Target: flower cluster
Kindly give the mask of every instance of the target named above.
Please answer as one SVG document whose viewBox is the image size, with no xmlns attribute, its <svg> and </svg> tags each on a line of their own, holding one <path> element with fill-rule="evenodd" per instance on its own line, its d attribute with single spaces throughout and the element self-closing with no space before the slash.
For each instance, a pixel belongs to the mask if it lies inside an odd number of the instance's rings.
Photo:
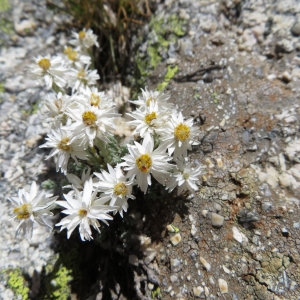
<svg viewBox="0 0 300 300">
<path fill-rule="evenodd" d="M 96 85 L 99 76 L 96 70 L 90 69 L 92 59 L 88 50 L 93 46 L 98 46 L 97 38 L 90 29 L 84 29 L 78 33 L 73 32 L 73 38 L 65 48 L 63 54 L 52 57 L 37 57 L 30 73 L 37 79 L 44 79 L 46 86 L 56 92 L 45 99 L 46 119 L 50 127 L 45 144 L 39 147 L 52 149 L 46 160 L 55 156 L 56 162 L 56 170 L 65 174 L 70 184 L 62 188 L 69 190 L 64 195 L 65 201 L 44 192 L 37 193 L 37 184 L 33 183 L 29 194 L 24 190 L 19 190 L 19 197 L 9 199 L 15 207 L 13 211 L 16 219 L 20 221 L 17 231 L 22 230 L 31 234 L 33 223 L 48 225 L 44 217 L 51 214 L 51 209 L 58 206 L 63 207 L 62 213 L 66 215 L 57 225 L 61 230 L 66 229 L 68 239 L 75 228 L 79 227 L 80 236 L 83 241 L 92 239 L 92 227 L 100 233 L 100 221 L 108 225 L 107 220 L 112 220 L 114 214 L 119 213 L 122 218 L 127 211 L 129 199 L 135 199 L 134 193 L 135 185 L 145 194 L 154 179 L 170 192 L 177 188 L 178 194 L 187 190 L 193 193 L 199 189 L 196 184 L 202 171 L 201 165 L 193 169 L 188 161 L 187 155 L 194 145 L 198 145 L 197 136 L 197 128 L 193 126 L 193 119 L 184 119 L 181 112 L 177 111 L 174 105 L 168 102 L 170 96 L 163 92 L 143 90 L 138 100 L 130 101 L 139 108 L 127 114 L 132 119 L 126 124 L 135 128 L 132 134 L 136 140 L 131 144 L 127 144 L 127 155 L 123 156 L 117 164 L 102 164 L 100 168 L 93 164 L 93 170 L 87 166 L 81 177 L 68 173 L 70 161 L 90 165 L 96 157 L 104 162 L 104 151 L 113 151 L 108 145 L 116 130 L 115 120 L 118 116 L 115 103 L 104 91 L 99 91 Z"/>
</svg>

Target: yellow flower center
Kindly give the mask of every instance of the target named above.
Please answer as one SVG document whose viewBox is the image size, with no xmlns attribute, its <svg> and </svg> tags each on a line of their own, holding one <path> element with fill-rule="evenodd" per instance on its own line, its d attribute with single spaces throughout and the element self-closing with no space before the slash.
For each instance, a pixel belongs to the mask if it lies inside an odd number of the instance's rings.
<svg viewBox="0 0 300 300">
<path fill-rule="evenodd" d="M 177 125 L 174 131 L 175 138 L 181 141 L 184 141 L 189 138 L 190 134 L 190 129 L 186 124 L 180 123 L 181 124 Z"/>
<path fill-rule="evenodd" d="M 183 178 L 184 180 L 188 180 L 190 176 L 190 174 L 188 173 L 183 173 Z"/>
<path fill-rule="evenodd" d="M 78 73 L 78 75 L 77 73 L 78 78 L 83 79 L 84 79 L 84 78 L 86 74 L 84 69 L 81 69 Z"/>
<path fill-rule="evenodd" d="M 154 112 L 146 114 L 145 118 L 144 119 L 147 124 L 150 125 L 153 120 L 157 118 L 156 112 Z"/>
<path fill-rule="evenodd" d="M 89 126 L 90 126 L 94 125 L 97 120 L 97 117 L 95 113 L 91 111 L 87 111 L 82 114 L 82 119 L 85 124 Z"/>
<path fill-rule="evenodd" d="M 69 144 L 68 146 L 69 140 L 69 138 L 68 137 L 64 137 L 64 139 L 63 137 L 57 146 L 60 149 L 65 151 L 69 151 L 71 150 L 71 146 Z"/>
<path fill-rule="evenodd" d="M 83 218 L 84 216 L 85 218 L 88 212 L 86 209 L 79 209 L 78 212 L 79 216 Z"/>
<path fill-rule="evenodd" d="M 39 60 L 38 63 L 39 67 L 43 69 L 45 71 L 47 71 L 51 66 L 50 60 L 46 58 L 43 58 Z"/>
<path fill-rule="evenodd" d="M 157 100 L 151 96 L 146 100 L 146 105 L 149 106 L 150 106 L 151 101 L 155 101 L 154 102 Z"/>
<path fill-rule="evenodd" d="M 141 170 L 143 172 L 148 172 L 152 165 L 152 160 L 149 154 L 145 153 L 147 154 L 143 154 L 136 159 L 136 164 L 139 170 Z"/>
<path fill-rule="evenodd" d="M 28 219 L 32 213 L 32 205 L 29 203 L 27 203 L 15 208 L 14 208 L 13 212 L 15 213 L 17 218 L 20 219 Z"/>
<path fill-rule="evenodd" d="M 99 96 L 94 94 L 93 92 L 90 97 L 90 105 L 95 106 L 99 106 L 99 105 L 101 101 L 100 97 Z"/>
<path fill-rule="evenodd" d="M 114 194 L 118 195 L 119 196 L 121 195 L 123 197 L 127 194 L 128 190 L 127 186 L 122 182 L 118 183 L 114 186 Z"/>
<path fill-rule="evenodd" d="M 85 31 L 80 31 L 78 35 L 79 35 L 79 39 L 81 40 L 85 38 L 86 34 Z"/>
<path fill-rule="evenodd" d="M 67 55 L 68 59 L 73 60 L 71 61 L 76 61 L 78 59 L 78 55 L 76 51 L 75 50 L 71 50 Z"/>
<path fill-rule="evenodd" d="M 66 47 L 64 50 L 64 54 L 67 55 L 73 51 L 72 47 Z"/>
</svg>

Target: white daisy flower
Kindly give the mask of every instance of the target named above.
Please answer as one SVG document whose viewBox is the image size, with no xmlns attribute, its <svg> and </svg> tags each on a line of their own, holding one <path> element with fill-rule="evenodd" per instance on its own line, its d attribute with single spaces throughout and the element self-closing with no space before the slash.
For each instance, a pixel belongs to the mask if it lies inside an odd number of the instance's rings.
<svg viewBox="0 0 300 300">
<path fill-rule="evenodd" d="M 196 168 L 191 168 L 190 164 L 185 158 L 181 157 L 181 158 L 176 160 L 177 166 L 174 172 L 171 176 L 170 180 L 166 185 L 166 186 L 170 193 L 172 191 L 178 186 L 177 194 L 180 195 L 183 191 L 188 190 L 193 193 L 198 190 L 198 188 L 195 182 L 198 181 L 204 167 L 200 165 Z"/>
<path fill-rule="evenodd" d="M 91 86 L 96 85 L 97 79 L 98 81 L 101 77 L 97 74 L 97 70 L 88 70 L 88 66 L 84 67 L 86 68 L 80 68 L 79 70 L 75 69 L 71 69 L 68 74 L 68 79 L 69 77 L 68 83 L 70 88 L 71 87 L 72 88 L 72 92 L 81 90 L 81 89 L 86 87 L 87 86 Z"/>
<path fill-rule="evenodd" d="M 79 230 L 80 236 L 83 241 L 93 239 L 91 230 L 90 225 L 99 232 L 100 222 L 99 224 L 98 219 L 108 225 L 108 222 L 105 220 L 111 220 L 114 218 L 106 213 L 108 213 L 113 211 L 117 208 L 106 205 L 104 205 L 104 201 L 100 200 L 96 198 L 98 192 L 97 190 L 93 192 L 93 182 L 91 178 L 85 182 L 83 191 L 79 192 L 74 186 L 75 196 L 69 195 L 64 194 L 66 201 L 58 201 L 55 203 L 67 209 L 62 211 L 62 213 L 69 215 L 63 219 L 55 226 L 61 226 L 61 231 L 66 228 L 68 230 L 67 237 L 69 238 L 75 228 L 79 225 Z"/>
<path fill-rule="evenodd" d="M 53 227 L 48 224 L 44 218 L 46 216 L 53 215 L 49 210 L 53 208 L 55 200 L 58 198 L 56 197 L 52 197 L 52 194 L 48 194 L 43 191 L 38 192 L 36 182 L 32 182 L 29 194 L 25 189 L 20 189 L 18 193 L 18 197 L 12 197 L 8 199 L 12 203 L 14 207 L 13 211 L 14 217 L 12 217 L 20 222 L 16 230 L 18 235 L 22 231 L 30 238 L 32 237 L 33 223 L 36 223 L 42 226 L 47 226 L 51 228 Z"/>
<path fill-rule="evenodd" d="M 84 105 L 80 104 L 77 109 L 69 109 L 68 115 L 76 122 L 68 127 L 70 130 L 74 132 L 74 137 L 82 141 L 82 144 L 89 142 L 92 147 L 93 142 L 96 137 L 106 142 L 110 142 L 107 136 L 113 136 L 115 129 L 114 118 L 118 116 L 113 109 L 109 109 L 103 110 L 96 107 L 88 104 Z"/>
<path fill-rule="evenodd" d="M 45 82 L 48 89 L 52 88 L 54 83 L 58 86 L 60 87 L 64 87 L 66 83 L 65 79 L 68 69 L 63 66 L 63 62 L 61 58 L 57 56 L 52 58 L 48 55 L 49 56 L 41 57 L 43 56 L 38 56 L 35 60 L 35 65 L 30 67 L 30 68 L 33 78 L 38 79 L 44 79 Z"/>
<path fill-rule="evenodd" d="M 82 53 L 81 54 L 80 48 L 73 49 L 72 47 L 66 46 L 64 50 L 64 56 L 66 64 L 70 67 L 73 67 L 77 69 L 81 69 L 84 65 L 90 65 L 91 63 L 91 57 Z"/>
<path fill-rule="evenodd" d="M 187 157 L 187 150 L 191 150 L 193 145 L 197 145 L 200 143 L 195 139 L 198 133 L 198 129 L 193 126 L 193 118 L 184 121 L 181 111 L 178 115 L 174 113 L 171 115 L 171 119 L 166 124 L 165 128 L 161 128 L 156 130 L 161 134 L 161 147 L 168 150 L 169 155 L 173 155 L 174 159 L 182 156 Z"/>
<path fill-rule="evenodd" d="M 129 180 L 123 173 L 121 169 L 120 165 L 117 165 L 114 170 L 111 165 L 107 164 L 108 170 L 109 172 L 103 170 L 102 173 L 98 173 L 94 172 L 95 175 L 99 178 L 98 182 L 94 184 L 98 189 L 99 191 L 104 193 L 100 199 L 110 201 L 109 206 L 117 206 L 120 214 L 123 218 L 123 209 L 126 213 L 128 206 L 127 201 L 130 197 L 130 199 L 135 199 L 135 196 L 132 195 L 133 180 Z"/>
<path fill-rule="evenodd" d="M 151 173 L 157 181 L 163 185 L 165 185 L 165 182 L 169 175 L 168 171 L 172 169 L 173 165 L 169 164 L 168 161 L 172 159 L 165 153 L 165 149 L 160 147 L 154 150 L 154 142 L 151 136 L 150 139 L 144 140 L 142 145 L 134 141 L 135 145 L 128 145 L 128 150 L 130 154 L 123 157 L 122 159 L 126 161 L 119 165 L 126 166 L 125 170 L 128 171 L 128 176 L 133 180 L 136 176 L 137 183 L 141 190 L 145 193 L 147 192 L 148 185 L 151 185 Z"/>
<path fill-rule="evenodd" d="M 74 39 L 69 42 L 71 44 L 75 46 L 80 46 L 85 48 L 89 48 L 95 45 L 97 47 L 99 47 L 99 45 L 97 41 L 97 35 L 93 34 L 93 31 L 90 29 L 86 30 L 85 27 L 83 30 L 78 33 L 74 32 L 72 32 Z"/>
<path fill-rule="evenodd" d="M 110 109 L 116 106 L 116 103 L 108 96 L 103 92 L 98 91 L 97 87 L 93 87 L 89 88 L 88 86 L 86 87 L 81 89 L 81 92 L 84 97 L 81 98 L 80 102 L 84 103 L 84 104 L 88 103 L 92 106 L 98 107 L 100 109 Z"/>
<path fill-rule="evenodd" d="M 145 107 L 144 110 L 137 109 L 131 113 L 128 113 L 128 115 L 137 120 L 126 122 L 130 125 L 132 125 L 136 126 L 135 130 L 134 130 L 133 134 L 138 134 L 142 137 L 144 138 L 146 135 L 148 140 L 150 134 L 152 137 L 156 131 L 156 129 L 163 128 L 169 116 L 169 114 L 165 112 L 161 111 L 159 111 L 158 106 L 156 102 L 151 102 L 150 105 Z"/>
<path fill-rule="evenodd" d="M 51 133 L 49 133 L 47 139 L 46 137 L 47 142 L 39 147 L 42 148 L 53 148 L 46 160 L 55 155 L 58 155 L 56 166 L 56 171 L 60 170 L 65 174 L 67 173 L 67 169 L 69 158 L 72 157 L 77 164 L 78 162 L 77 158 L 84 160 L 86 160 L 86 153 L 84 148 L 81 144 L 81 140 L 75 139 L 77 138 L 72 138 L 72 132 L 61 128 L 56 129 L 58 130 L 51 130 Z"/>
<path fill-rule="evenodd" d="M 47 117 L 49 117 L 45 120 L 52 123 L 52 128 L 57 127 L 57 123 L 61 123 L 65 125 L 67 124 L 68 117 L 66 114 L 68 108 L 72 107 L 76 107 L 76 100 L 77 102 L 79 96 L 75 95 L 70 96 L 66 95 L 63 95 L 60 91 L 55 97 L 51 96 L 48 95 L 48 99 L 44 102 L 47 109 Z"/>
<path fill-rule="evenodd" d="M 171 103 L 167 103 L 167 102 L 171 96 L 162 92 L 156 91 L 148 91 L 146 87 L 145 90 L 141 89 L 142 91 L 142 95 L 141 97 L 140 95 L 138 100 L 129 101 L 132 103 L 139 106 L 141 110 L 144 110 L 145 108 L 150 106 L 150 103 L 156 103 L 160 111 L 169 111 L 173 109 L 174 105 Z"/>
</svg>

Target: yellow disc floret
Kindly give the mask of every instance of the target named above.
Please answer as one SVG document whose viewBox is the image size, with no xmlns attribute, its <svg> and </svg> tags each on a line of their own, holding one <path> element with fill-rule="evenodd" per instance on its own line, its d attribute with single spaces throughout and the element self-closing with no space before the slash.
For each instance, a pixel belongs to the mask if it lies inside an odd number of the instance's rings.
<svg viewBox="0 0 300 300">
<path fill-rule="evenodd" d="M 79 79 L 85 79 L 86 73 L 84 69 L 82 68 L 78 73 L 77 75 Z"/>
<path fill-rule="evenodd" d="M 124 197 L 127 194 L 128 190 L 127 186 L 122 182 L 120 182 L 115 185 L 113 190 L 115 195 Z"/>
<path fill-rule="evenodd" d="M 78 54 L 75 50 L 71 50 L 67 55 L 68 59 L 73 60 L 71 61 L 76 61 L 78 58 Z"/>
<path fill-rule="evenodd" d="M 150 125 L 152 121 L 156 119 L 157 117 L 156 112 L 154 112 L 146 114 L 144 119 L 147 124 Z"/>
<path fill-rule="evenodd" d="M 184 141 L 190 137 L 190 127 L 185 124 L 181 123 L 175 127 L 174 134 L 175 138 L 181 141 Z"/>
<path fill-rule="evenodd" d="M 68 54 L 70 53 L 74 50 L 73 49 L 72 47 L 66 47 L 64 50 L 64 54 L 66 55 L 70 55 Z"/>
<path fill-rule="evenodd" d="M 38 63 L 39 67 L 43 69 L 45 71 L 47 71 L 51 66 L 50 60 L 47 58 L 43 58 L 39 60 Z"/>
<path fill-rule="evenodd" d="M 27 219 L 31 216 L 32 212 L 32 205 L 30 203 L 26 203 L 18 207 L 14 208 L 13 212 L 15 213 L 17 218 L 20 219 Z"/>
<path fill-rule="evenodd" d="M 90 126 L 94 125 L 97 120 L 97 117 L 95 113 L 91 111 L 87 111 L 82 114 L 82 120 L 86 125 Z"/>
<path fill-rule="evenodd" d="M 85 38 L 86 34 L 86 32 L 85 31 L 81 31 L 77 34 L 79 35 L 79 39 L 81 40 Z"/>
<path fill-rule="evenodd" d="M 100 97 L 97 95 L 93 93 L 92 93 L 90 97 L 90 105 L 95 106 L 99 106 L 101 101 Z"/>
<path fill-rule="evenodd" d="M 157 100 L 151 96 L 146 100 L 146 105 L 149 106 L 150 106 L 151 101 L 155 101 L 154 102 Z"/>
<path fill-rule="evenodd" d="M 87 216 L 88 211 L 85 209 L 79 209 L 78 212 L 79 216 L 82 217 L 82 218 Z"/>
<path fill-rule="evenodd" d="M 184 180 L 188 180 L 190 176 L 190 174 L 188 173 L 183 173 L 183 175 L 182 175 Z"/>
<path fill-rule="evenodd" d="M 68 144 L 70 139 L 68 137 L 64 137 L 64 139 L 63 137 L 57 146 L 60 149 L 65 151 L 69 151 L 71 150 L 71 146 L 69 145 Z"/>
<path fill-rule="evenodd" d="M 139 170 L 141 170 L 143 172 L 149 172 L 150 169 L 152 165 L 152 160 L 149 154 L 146 153 L 139 156 L 136 160 L 136 164 Z"/>
</svg>

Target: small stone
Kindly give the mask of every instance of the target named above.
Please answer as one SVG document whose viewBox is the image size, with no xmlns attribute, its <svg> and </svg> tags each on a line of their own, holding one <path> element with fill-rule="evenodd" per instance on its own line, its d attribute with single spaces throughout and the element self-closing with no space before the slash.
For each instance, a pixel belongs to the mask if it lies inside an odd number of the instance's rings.
<svg viewBox="0 0 300 300">
<path fill-rule="evenodd" d="M 191 235 L 194 236 L 195 236 L 195 235 L 197 231 L 197 229 L 194 224 L 192 224 L 191 229 Z"/>
<path fill-rule="evenodd" d="M 207 271 L 210 271 L 211 267 L 211 266 L 204 258 L 200 256 L 200 261 Z"/>
<path fill-rule="evenodd" d="M 227 267 L 223 265 L 224 266 L 222 266 L 225 273 L 230 274 L 231 272 Z"/>
<path fill-rule="evenodd" d="M 300 228 L 300 222 L 296 222 L 294 223 L 293 224 L 293 228 Z"/>
<path fill-rule="evenodd" d="M 190 281 L 191 280 L 191 276 L 189 275 L 187 275 L 187 280 Z"/>
<path fill-rule="evenodd" d="M 224 223 L 224 217 L 215 213 L 211 213 L 211 217 L 212 225 L 216 227 L 222 227 Z"/>
<path fill-rule="evenodd" d="M 291 29 L 291 31 L 294 36 L 300 36 L 300 19 L 298 19 L 294 24 Z"/>
<path fill-rule="evenodd" d="M 129 255 L 129 264 L 136 266 L 140 265 L 139 264 L 139 261 L 136 255 Z"/>
<path fill-rule="evenodd" d="M 150 283 L 148 283 L 148 288 L 151 292 L 153 290 L 154 286 L 154 284 Z"/>
<path fill-rule="evenodd" d="M 272 206 L 273 206 L 272 203 L 267 201 L 268 202 L 263 202 L 262 205 L 262 209 L 267 212 L 271 210 Z"/>
<path fill-rule="evenodd" d="M 224 166 L 223 162 L 221 158 L 218 158 L 216 159 L 217 165 L 219 168 L 223 168 Z"/>
<path fill-rule="evenodd" d="M 221 205 L 217 203 L 214 203 L 214 208 L 215 208 L 217 212 L 221 211 L 222 209 Z"/>
<path fill-rule="evenodd" d="M 292 79 L 291 73 L 290 75 L 286 70 L 282 75 L 281 78 L 283 82 L 289 83 Z"/>
<path fill-rule="evenodd" d="M 227 282 L 223 279 L 218 279 L 219 287 L 222 294 L 228 293 L 228 287 Z"/>
<path fill-rule="evenodd" d="M 170 238 L 170 240 L 173 245 L 174 246 L 178 245 L 179 242 L 181 242 L 181 238 L 182 240 L 180 233 L 177 233 L 177 234 Z"/>
<path fill-rule="evenodd" d="M 178 281 L 178 275 L 176 274 L 174 274 L 170 276 L 170 281 L 173 283 L 177 281 Z"/>
<path fill-rule="evenodd" d="M 201 293 L 205 290 L 200 286 L 196 287 L 195 288 L 194 286 L 193 291 L 195 297 L 200 297 Z"/>
<path fill-rule="evenodd" d="M 206 297 L 210 296 L 209 295 L 209 290 L 205 285 L 204 288 L 204 292 Z"/>
<path fill-rule="evenodd" d="M 175 231 L 174 227 L 170 224 L 166 226 L 166 227 L 169 232 L 175 232 Z"/>
<path fill-rule="evenodd" d="M 206 217 L 208 213 L 208 210 L 202 210 L 201 213 L 203 217 Z"/>
<path fill-rule="evenodd" d="M 180 260 L 175 258 L 176 259 L 172 259 L 170 260 L 171 264 L 171 268 L 172 272 L 176 272 L 180 271 L 182 267 L 181 264 Z"/>
<path fill-rule="evenodd" d="M 241 243 L 244 242 L 248 242 L 248 238 L 234 226 L 233 227 L 232 229 L 233 233 L 233 238 L 239 242 Z"/>
</svg>

